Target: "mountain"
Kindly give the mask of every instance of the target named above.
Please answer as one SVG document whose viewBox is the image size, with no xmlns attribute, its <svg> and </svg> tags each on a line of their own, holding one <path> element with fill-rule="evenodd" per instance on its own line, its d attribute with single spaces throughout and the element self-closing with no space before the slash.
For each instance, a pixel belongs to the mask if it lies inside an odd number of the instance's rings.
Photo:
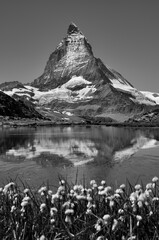
<svg viewBox="0 0 159 240">
<path fill-rule="evenodd" d="M 122 122 L 139 113 L 144 113 L 155 107 L 156 107 L 156 101 L 132 86 L 121 74 L 107 66 L 105 66 L 101 59 L 95 57 L 91 46 L 87 39 L 75 24 L 71 23 L 68 28 L 66 37 L 62 40 L 55 50 L 50 56 L 46 64 L 43 74 L 39 77 L 29 84 L 22 84 L 17 82 L 1 84 L 0 88 L 5 93 L 15 98 L 21 98 L 26 101 L 30 101 L 40 111 L 44 113 L 45 109 L 45 115 L 54 118 L 56 113 L 61 114 L 60 117 L 68 121 L 74 121 L 74 118 L 78 117 L 84 120 L 88 120 L 92 122 Z"/>
<path fill-rule="evenodd" d="M 130 125 L 147 126 L 145 125 L 150 126 L 159 126 L 159 108 L 156 108 L 144 113 L 142 113 L 135 115 L 127 120 L 126 123 L 130 124 Z"/>
<path fill-rule="evenodd" d="M 6 116 L 20 118 L 42 118 L 41 114 L 40 114 L 32 107 L 23 103 L 21 100 L 17 100 L 17 101 L 11 97 L 1 91 L 0 92 L 0 115 L 2 116 Z"/>
</svg>

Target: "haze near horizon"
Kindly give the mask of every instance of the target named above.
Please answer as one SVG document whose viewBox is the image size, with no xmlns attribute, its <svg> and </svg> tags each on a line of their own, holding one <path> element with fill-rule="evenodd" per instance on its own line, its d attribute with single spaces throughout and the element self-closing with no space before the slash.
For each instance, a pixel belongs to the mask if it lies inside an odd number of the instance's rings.
<svg viewBox="0 0 159 240">
<path fill-rule="evenodd" d="M 54 51 L 59 42 L 66 36 L 68 26 L 73 21 L 83 33 L 90 43 L 92 47 L 95 57 L 100 58 L 104 64 L 108 65 L 119 72 L 135 87 L 140 90 L 146 90 L 159 92 L 158 70 L 159 60 L 159 35 L 158 31 L 159 14 L 158 16 L 159 5 L 159 1 L 128 1 L 124 0 L 118 1 L 107 1 L 102 0 L 98 1 L 83 1 L 70 0 L 66 2 L 61 0 L 57 1 L 46 0 L 22 1 L 18 0 L 12 1 L 6 0 L 1 3 L 0 16 L 1 37 L 0 40 L 0 83 L 11 81 L 18 81 L 24 83 L 31 82 L 42 74 L 45 66 L 50 54 Z"/>
</svg>

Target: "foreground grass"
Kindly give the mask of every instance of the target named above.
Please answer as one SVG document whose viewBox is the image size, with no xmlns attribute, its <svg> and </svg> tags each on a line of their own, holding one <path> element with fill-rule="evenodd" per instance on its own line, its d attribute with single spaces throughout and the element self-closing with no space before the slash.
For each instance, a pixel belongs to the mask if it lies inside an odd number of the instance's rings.
<svg viewBox="0 0 159 240">
<path fill-rule="evenodd" d="M 52 239 L 56 240 L 69 239 L 100 240 L 105 239 L 112 240 L 117 239 L 126 240 L 137 239 L 141 240 L 154 239 L 159 239 L 159 193 L 158 178 L 154 177 L 151 182 L 144 187 L 139 184 L 133 186 L 128 183 L 126 187 L 123 183 L 117 190 L 114 190 L 103 181 L 98 186 L 95 180 L 91 180 L 89 188 L 81 185 L 69 186 L 64 180 L 60 180 L 59 186 L 54 193 L 47 186 L 41 187 L 37 192 L 32 192 L 30 188 L 24 188 L 22 191 L 15 182 L 11 182 L 0 188 L 0 239 L 7 240 L 30 240 L 34 239 L 38 240 Z"/>
</svg>

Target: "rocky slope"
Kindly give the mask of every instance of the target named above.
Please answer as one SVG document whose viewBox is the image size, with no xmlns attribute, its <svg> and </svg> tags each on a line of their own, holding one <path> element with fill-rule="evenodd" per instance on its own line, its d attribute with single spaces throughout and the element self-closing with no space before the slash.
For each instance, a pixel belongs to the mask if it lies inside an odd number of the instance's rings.
<svg viewBox="0 0 159 240">
<path fill-rule="evenodd" d="M 17 101 L 6 94 L 0 91 L 0 116 L 6 116 L 14 118 L 42 118 L 41 114 L 40 114 L 32 107 L 23 103 L 21 100 L 17 100 Z"/>
<path fill-rule="evenodd" d="M 156 108 L 144 113 L 142 113 L 135 115 L 127 120 L 126 123 L 130 124 L 130 125 L 147 126 L 159 126 L 159 108 Z"/>
<path fill-rule="evenodd" d="M 153 99 L 148 97 L 143 93 L 134 88 L 121 74 L 105 65 L 103 63 L 99 58 L 95 58 L 90 44 L 86 38 L 76 25 L 72 23 L 69 27 L 65 38 L 61 42 L 50 56 L 42 75 L 33 81 L 31 84 L 23 85 L 17 82 L 0 85 L 0 88 L 7 94 L 17 99 L 18 98 L 22 99 L 35 105 L 39 111 L 44 110 L 46 115 L 54 118 L 55 114 L 59 113 L 61 118 L 74 121 L 73 117 L 80 117 L 81 119 L 99 122 L 108 122 L 117 121 L 122 122 L 133 116 L 134 114 L 141 113 L 148 111 L 156 106 L 156 101 Z"/>
</svg>

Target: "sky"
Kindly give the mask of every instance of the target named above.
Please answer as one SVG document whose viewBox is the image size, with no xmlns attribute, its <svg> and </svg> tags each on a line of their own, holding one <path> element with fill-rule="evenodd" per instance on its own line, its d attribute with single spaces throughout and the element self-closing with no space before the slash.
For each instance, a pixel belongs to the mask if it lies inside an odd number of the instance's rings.
<svg viewBox="0 0 159 240">
<path fill-rule="evenodd" d="M 75 23 L 89 41 L 92 46 L 95 57 L 101 58 L 104 63 L 121 73 L 133 86 L 140 90 L 159 92 L 159 76 L 158 72 L 159 64 L 159 0 L 13 0 L 0 0 L 0 83 L 11 81 L 18 81 L 24 83 L 31 82 L 42 74 L 47 61 L 50 55 L 62 39 L 66 35 L 68 27 L 71 22 Z"/>
</svg>

